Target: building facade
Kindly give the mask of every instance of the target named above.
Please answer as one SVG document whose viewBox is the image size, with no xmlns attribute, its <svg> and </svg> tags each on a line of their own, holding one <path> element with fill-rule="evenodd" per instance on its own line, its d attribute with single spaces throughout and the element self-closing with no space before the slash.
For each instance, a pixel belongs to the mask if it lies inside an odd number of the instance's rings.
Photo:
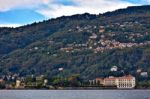
<svg viewBox="0 0 150 99">
<path fill-rule="evenodd" d="M 101 79 L 97 78 L 95 80 L 97 83 L 99 80 L 100 84 L 101 84 L 106 87 L 117 87 L 119 89 L 134 88 L 135 88 L 136 84 L 136 80 L 135 77 L 134 77 L 131 75 L 126 75 L 128 76 L 118 77 L 109 77 L 102 79 L 103 78 L 99 78 Z"/>
<path fill-rule="evenodd" d="M 16 86 L 14 87 L 19 88 L 21 85 L 21 81 L 20 80 L 16 80 Z"/>
<path fill-rule="evenodd" d="M 124 88 L 122 89 L 127 88 L 135 88 L 136 84 L 136 80 L 135 77 L 134 77 L 130 75 L 122 77 L 120 77 L 117 79 L 116 80 L 117 88 L 122 88 L 120 89 Z"/>
<path fill-rule="evenodd" d="M 104 81 L 104 79 L 102 78 L 96 78 L 95 81 L 97 85 L 103 85 Z"/>
<path fill-rule="evenodd" d="M 116 86 L 117 82 L 116 81 L 117 78 L 115 77 L 107 77 L 109 78 L 105 78 L 104 81 L 103 85 L 106 86 Z"/>
</svg>

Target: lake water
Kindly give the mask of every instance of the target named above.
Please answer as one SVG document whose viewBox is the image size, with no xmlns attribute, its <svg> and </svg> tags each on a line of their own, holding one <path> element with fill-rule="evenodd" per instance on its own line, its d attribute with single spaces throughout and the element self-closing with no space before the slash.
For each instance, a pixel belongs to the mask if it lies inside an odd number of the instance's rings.
<svg viewBox="0 0 150 99">
<path fill-rule="evenodd" d="M 53 91 L 45 90 L 1 90 L 0 93 L 0 99 L 150 99 L 150 90 L 51 90 Z"/>
</svg>

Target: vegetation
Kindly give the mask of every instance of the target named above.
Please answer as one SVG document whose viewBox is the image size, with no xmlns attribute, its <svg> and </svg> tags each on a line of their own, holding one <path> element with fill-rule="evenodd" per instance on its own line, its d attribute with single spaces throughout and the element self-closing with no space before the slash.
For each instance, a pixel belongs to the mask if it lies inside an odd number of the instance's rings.
<svg viewBox="0 0 150 99">
<path fill-rule="evenodd" d="M 150 47 L 149 43 L 145 45 L 141 46 L 134 46 L 129 48 L 104 50 L 104 52 L 100 52 L 94 53 L 94 51 L 90 49 L 86 49 L 81 47 L 77 48 L 80 50 L 74 50 L 71 52 L 64 52 L 59 49 L 67 47 L 70 45 L 80 44 L 84 44 L 88 41 L 90 36 L 94 33 L 99 37 L 93 42 L 98 42 L 101 38 L 105 39 L 114 40 L 123 43 L 138 43 L 136 44 L 145 43 L 150 41 L 150 6 L 142 6 L 140 7 L 129 7 L 129 8 L 106 13 L 105 14 L 93 15 L 86 13 L 81 15 L 77 15 L 66 17 L 62 17 L 29 25 L 16 28 L 0 28 L 0 75 L 10 75 L 17 74 L 21 77 L 31 75 L 45 75 L 52 81 L 52 85 L 76 86 L 80 85 L 80 79 L 85 80 L 85 81 L 91 79 L 98 77 L 104 77 L 113 75 L 116 76 L 120 76 L 126 74 L 131 74 L 137 77 L 138 81 L 150 80 L 150 77 L 143 77 L 136 71 L 139 69 L 150 74 Z M 115 73 L 110 71 L 110 69 L 113 65 L 118 66 L 119 70 Z M 99 32 L 100 27 L 104 27 L 106 31 Z M 34 79 L 29 78 L 26 80 L 32 83 Z M 71 76 L 75 74 L 79 74 L 80 78 L 77 77 L 79 75 Z M 60 71 L 59 68 L 63 68 L 63 71 Z M 91 41 L 88 46 L 93 43 Z M 39 81 L 39 86 L 41 84 Z"/>
</svg>

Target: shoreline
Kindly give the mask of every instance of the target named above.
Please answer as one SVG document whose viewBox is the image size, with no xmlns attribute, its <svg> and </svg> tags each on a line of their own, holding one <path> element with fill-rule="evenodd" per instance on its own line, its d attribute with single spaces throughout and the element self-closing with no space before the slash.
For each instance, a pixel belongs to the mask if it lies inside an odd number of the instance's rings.
<svg viewBox="0 0 150 99">
<path fill-rule="evenodd" d="M 64 88 L 50 89 L 43 89 L 45 88 L 41 89 L 29 89 L 31 88 L 27 89 L 28 88 L 20 89 L 22 88 L 18 89 L 20 88 L 16 89 L 0 89 L 0 91 L 3 90 L 38 90 L 36 91 L 41 90 L 57 90 L 55 91 L 60 90 L 150 90 L 150 88 L 132 88 L 134 89 L 127 88 L 123 89 L 113 88 L 115 89 L 111 88 Z"/>
</svg>

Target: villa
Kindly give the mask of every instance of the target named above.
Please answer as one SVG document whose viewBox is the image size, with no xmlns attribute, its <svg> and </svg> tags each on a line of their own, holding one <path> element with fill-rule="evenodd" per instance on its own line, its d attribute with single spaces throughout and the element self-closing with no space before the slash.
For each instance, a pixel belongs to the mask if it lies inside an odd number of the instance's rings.
<svg viewBox="0 0 150 99">
<path fill-rule="evenodd" d="M 112 77 L 102 78 L 104 79 L 100 78 L 96 78 L 95 81 L 100 83 L 102 85 L 106 87 L 117 87 L 119 89 L 124 89 L 129 88 L 130 89 L 135 88 L 136 85 L 136 81 L 135 77 L 134 77 L 131 75 L 126 75 L 128 76 L 118 77 Z"/>
</svg>

